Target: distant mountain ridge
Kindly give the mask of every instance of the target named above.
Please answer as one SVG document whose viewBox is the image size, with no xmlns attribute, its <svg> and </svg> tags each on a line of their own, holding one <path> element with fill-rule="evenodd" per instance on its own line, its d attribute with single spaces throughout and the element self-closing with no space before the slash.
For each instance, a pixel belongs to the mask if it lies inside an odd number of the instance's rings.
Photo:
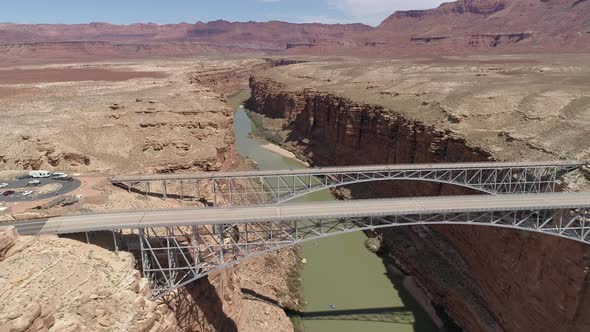
<svg viewBox="0 0 590 332">
<path fill-rule="evenodd" d="M 529 52 L 590 52 L 590 1 L 586 0 L 461 0 L 442 4 L 438 8 L 425 10 L 397 11 L 387 18 L 375 29 L 368 33 L 360 33 L 354 37 L 356 44 L 374 48 L 373 52 L 387 54 L 455 54 L 491 52 L 502 53 Z"/>
<path fill-rule="evenodd" d="M 370 31 L 374 29 L 370 26 L 359 24 L 338 24 L 330 25 L 313 23 L 303 24 L 297 24 L 275 21 L 261 23 L 253 22 L 231 22 L 219 20 L 206 23 L 198 22 L 194 24 L 185 23 L 160 25 L 152 23 L 139 23 L 127 25 L 115 25 L 107 23 L 97 23 L 66 25 L 60 24 L 44 24 L 26 25 L 7 23 L 0 23 L 0 44 L 38 43 L 84 41 L 84 42 L 137 43 L 172 42 L 197 42 L 213 44 L 220 46 L 238 46 L 242 43 L 254 48 L 269 49 L 285 49 L 288 43 L 310 43 L 317 40 L 343 38 L 346 34 Z"/>
<path fill-rule="evenodd" d="M 68 49 L 72 49 L 72 56 L 100 57 L 181 56 L 189 55 L 257 52 L 270 53 L 377 56 L 406 56 L 423 55 L 466 54 L 488 52 L 505 53 L 528 52 L 590 52 L 590 0 L 460 0 L 453 2 L 445 3 L 434 9 L 402 11 L 395 12 L 376 27 L 359 24 L 321 24 L 317 23 L 297 24 L 277 21 L 263 22 L 232 22 L 222 21 L 170 24 L 139 23 L 127 25 L 115 25 L 107 23 L 76 24 L 72 25 L 54 24 L 25 25 L 0 22 L 0 58 L 16 63 L 28 57 L 39 57 L 68 59 Z"/>
</svg>

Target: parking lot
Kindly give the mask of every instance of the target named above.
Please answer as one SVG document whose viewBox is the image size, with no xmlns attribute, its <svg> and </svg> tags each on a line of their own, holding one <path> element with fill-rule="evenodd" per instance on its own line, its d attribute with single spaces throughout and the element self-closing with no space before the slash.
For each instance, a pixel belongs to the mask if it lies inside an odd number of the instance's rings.
<svg viewBox="0 0 590 332">
<path fill-rule="evenodd" d="M 35 201 L 63 195 L 73 191 L 79 187 L 80 187 L 81 182 L 74 178 L 70 181 L 65 179 L 41 178 L 34 179 L 29 177 L 10 181 L 0 180 L 0 183 L 6 183 L 8 185 L 0 189 L 0 202 L 12 202 Z M 38 180 L 39 184 L 33 185 L 28 183 L 33 180 Z M 32 191 L 32 193 L 28 195 L 24 195 L 22 194 L 27 191 Z M 7 193 L 14 192 L 14 193 L 8 195 L 4 195 Z"/>
</svg>

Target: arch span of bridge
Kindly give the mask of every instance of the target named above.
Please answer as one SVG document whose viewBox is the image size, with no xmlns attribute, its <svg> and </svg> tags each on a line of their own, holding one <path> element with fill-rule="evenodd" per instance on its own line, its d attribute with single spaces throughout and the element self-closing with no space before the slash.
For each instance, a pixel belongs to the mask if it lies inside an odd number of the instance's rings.
<svg viewBox="0 0 590 332">
<path fill-rule="evenodd" d="M 314 168 L 291 170 L 234 172 L 228 173 L 216 172 L 189 174 L 166 174 L 131 176 L 118 176 L 111 178 L 111 183 L 148 195 L 161 195 L 164 199 L 172 197 L 180 199 L 203 199 L 207 195 L 214 206 L 235 206 L 269 204 L 279 204 L 307 194 L 331 188 L 359 183 L 399 180 L 422 181 L 455 185 L 486 193 L 498 194 L 541 193 L 556 191 L 557 180 L 563 175 L 585 165 L 584 161 L 550 161 L 548 162 L 489 162 L 434 164 L 378 165 L 343 167 Z"/>
<path fill-rule="evenodd" d="M 271 251 L 322 238 L 357 231 L 394 227 L 421 225 L 477 225 L 535 232 L 570 239 L 590 245 L 590 193 L 552 193 L 548 194 L 484 195 L 345 201 L 269 206 L 134 212 L 70 216 L 17 224 L 20 234 L 62 234 L 99 231 L 114 231 L 115 244 L 137 252 L 141 258 L 143 274 L 151 281 L 154 297 L 162 296 L 201 277 Z"/>
</svg>

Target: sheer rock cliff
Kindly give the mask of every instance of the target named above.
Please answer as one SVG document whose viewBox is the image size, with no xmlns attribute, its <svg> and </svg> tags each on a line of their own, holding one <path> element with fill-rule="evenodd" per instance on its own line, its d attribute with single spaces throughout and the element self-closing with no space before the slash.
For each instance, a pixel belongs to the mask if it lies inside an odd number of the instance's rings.
<svg viewBox="0 0 590 332">
<path fill-rule="evenodd" d="M 590 101 L 579 82 L 588 79 L 589 68 L 583 66 L 568 79 L 558 74 L 551 77 L 562 82 L 561 87 L 544 81 L 532 69 L 539 65 L 552 72 L 562 71 L 563 67 L 552 64 L 517 64 L 523 59 L 485 59 L 486 65 L 473 64 L 469 58 L 439 63 L 386 61 L 370 66 L 357 62 L 301 64 L 270 70 L 251 78 L 252 97 L 249 106 L 266 117 L 282 135 L 285 146 L 305 156 L 316 166 L 339 165 L 449 162 L 468 161 L 579 158 L 588 158 L 588 127 L 579 122 L 582 114 L 588 115 Z M 590 311 L 588 270 L 590 265 L 590 248 L 577 242 L 530 233 L 484 227 L 438 226 L 427 227 L 396 228 L 383 231 L 384 252 L 408 273 L 414 275 L 435 304 L 442 305 L 455 321 L 467 331 L 584 331 L 590 329 L 590 319 L 584 313 Z M 401 182 L 351 186 L 351 197 L 371 197 L 450 194 L 469 194 L 464 190 L 445 185 Z M 563 185 L 567 191 L 589 186 L 581 174 L 576 174 Z M 524 75 L 530 80 L 527 86 L 518 85 Z M 514 72 L 514 76 L 496 75 L 501 71 Z M 480 100 L 478 109 L 470 107 Z"/>
</svg>

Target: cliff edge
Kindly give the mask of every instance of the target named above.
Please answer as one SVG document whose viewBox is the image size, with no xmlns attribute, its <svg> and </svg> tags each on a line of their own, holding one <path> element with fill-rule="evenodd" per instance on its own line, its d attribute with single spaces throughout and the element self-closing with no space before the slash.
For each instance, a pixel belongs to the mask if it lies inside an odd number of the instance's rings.
<svg viewBox="0 0 590 332">
<path fill-rule="evenodd" d="M 13 227 L 2 227 L 0 231 L 0 330 L 6 331 L 140 331 L 161 332 L 176 331 L 176 320 L 173 313 L 164 305 L 159 305 L 146 299 L 146 283 L 134 267 L 134 259 L 131 254 L 122 252 L 114 253 L 96 246 L 87 245 L 74 240 L 45 237 L 18 236 Z"/>
</svg>

